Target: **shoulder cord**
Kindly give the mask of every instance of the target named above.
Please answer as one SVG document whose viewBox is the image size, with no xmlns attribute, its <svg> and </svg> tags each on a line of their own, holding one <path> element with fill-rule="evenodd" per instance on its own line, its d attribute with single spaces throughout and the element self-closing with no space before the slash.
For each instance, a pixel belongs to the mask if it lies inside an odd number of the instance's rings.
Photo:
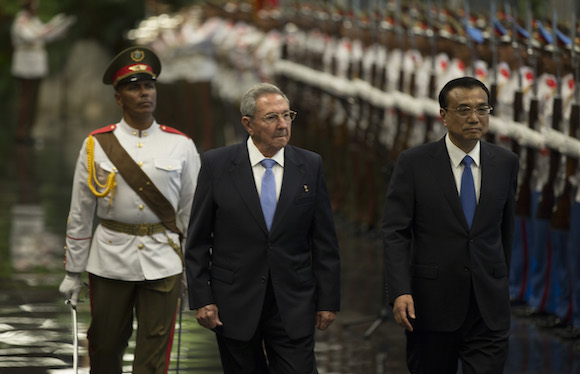
<svg viewBox="0 0 580 374">
<path fill-rule="evenodd" d="M 101 184 L 98 179 L 94 170 L 94 137 L 91 135 L 88 136 L 86 148 L 87 152 L 87 164 L 88 176 L 87 181 L 90 189 L 96 197 L 106 197 L 110 192 L 110 196 L 109 207 L 111 204 L 113 199 L 114 193 L 114 187 L 116 186 L 115 177 L 115 172 L 110 172 L 108 176 L 105 184 Z M 99 193 L 93 184 L 93 180 L 100 187 L 105 190 Z"/>
</svg>

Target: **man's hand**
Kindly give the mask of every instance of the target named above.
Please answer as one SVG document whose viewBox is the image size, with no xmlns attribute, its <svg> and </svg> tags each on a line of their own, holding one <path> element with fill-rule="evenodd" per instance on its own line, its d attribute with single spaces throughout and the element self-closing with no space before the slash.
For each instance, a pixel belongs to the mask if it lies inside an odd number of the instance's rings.
<svg viewBox="0 0 580 374">
<path fill-rule="evenodd" d="M 59 291 L 65 298 L 72 308 L 76 308 L 79 296 L 82 286 L 81 278 L 81 274 L 77 273 L 67 272 L 66 276 L 59 286 Z"/>
<path fill-rule="evenodd" d="M 327 311 L 318 311 L 317 314 L 316 322 L 315 327 L 316 328 L 320 330 L 324 330 L 333 323 L 336 318 L 336 314 L 335 312 Z"/>
<path fill-rule="evenodd" d="M 213 304 L 209 304 L 198 309 L 195 309 L 195 316 L 199 324 L 204 327 L 209 329 L 213 329 L 218 326 L 222 326 L 223 324 L 219 318 L 217 305 Z"/>
<path fill-rule="evenodd" d="M 393 312 L 395 320 L 399 325 L 412 332 L 413 328 L 409 319 L 409 318 L 413 320 L 417 317 L 415 315 L 414 302 L 412 296 L 407 294 L 399 296 L 395 299 L 393 307 Z"/>
</svg>

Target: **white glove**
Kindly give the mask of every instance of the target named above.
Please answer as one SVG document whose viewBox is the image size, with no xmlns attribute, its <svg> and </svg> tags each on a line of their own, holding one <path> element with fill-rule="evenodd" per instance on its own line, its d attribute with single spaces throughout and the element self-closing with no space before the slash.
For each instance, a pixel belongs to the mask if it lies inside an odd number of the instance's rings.
<svg viewBox="0 0 580 374">
<path fill-rule="evenodd" d="M 82 286 L 81 277 L 81 273 L 77 273 L 67 272 L 67 273 L 59 288 L 59 292 L 64 296 L 68 303 L 70 303 L 71 307 L 76 308 L 79 296 Z"/>
</svg>

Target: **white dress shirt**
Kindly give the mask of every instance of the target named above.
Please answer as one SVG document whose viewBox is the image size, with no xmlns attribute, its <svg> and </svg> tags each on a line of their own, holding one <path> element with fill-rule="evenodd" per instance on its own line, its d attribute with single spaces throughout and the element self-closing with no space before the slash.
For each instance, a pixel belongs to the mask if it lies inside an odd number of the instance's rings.
<svg viewBox="0 0 580 374">
<path fill-rule="evenodd" d="M 251 137 L 248 137 L 247 144 L 250 162 L 252 169 L 259 197 L 261 194 L 261 189 L 262 179 L 265 172 L 266 168 L 259 163 L 266 158 L 258 149 L 253 142 Z M 272 169 L 274 175 L 276 186 L 276 196 L 279 200 L 283 178 L 284 168 L 284 148 L 282 148 L 271 158 L 276 162 Z"/>
<path fill-rule="evenodd" d="M 449 138 L 448 133 L 445 137 L 446 144 L 457 189 L 459 196 L 461 192 L 461 180 L 464 168 L 462 161 L 465 156 L 468 155 L 473 159 L 471 166 L 474 182 L 477 202 L 479 201 L 481 186 L 481 175 L 480 152 L 480 142 L 477 142 L 476 146 L 467 154 L 462 150 L 453 144 Z"/>
</svg>

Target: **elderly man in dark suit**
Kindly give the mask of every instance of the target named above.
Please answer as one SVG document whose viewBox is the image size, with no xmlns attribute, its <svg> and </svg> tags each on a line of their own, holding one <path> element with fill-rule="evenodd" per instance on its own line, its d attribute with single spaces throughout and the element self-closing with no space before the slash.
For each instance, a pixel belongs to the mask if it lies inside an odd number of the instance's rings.
<svg viewBox="0 0 580 374">
<path fill-rule="evenodd" d="M 482 82 L 469 76 L 449 81 L 439 93 L 440 114 L 448 132 L 440 141 L 416 147 L 403 152 L 398 159 L 387 193 L 382 230 L 388 295 L 396 322 L 407 330 L 407 362 L 410 373 L 455 373 L 461 360 L 463 373 L 502 373 L 507 356 L 510 315 L 508 280 L 514 221 L 514 202 L 519 164 L 516 154 L 498 146 L 480 141 L 488 129 L 490 112 L 489 91 Z"/>
<path fill-rule="evenodd" d="M 334 321 L 340 304 L 339 257 L 337 240 L 320 155 L 289 145 L 292 121 L 297 114 L 290 110 L 288 98 L 274 85 L 262 83 L 251 88 L 241 100 L 242 124 L 250 136 L 242 143 L 209 151 L 202 155 L 202 166 L 193 203 L 185 254 L 190 306 L 200 324 L 216 332 L 224 373 L 284 373 L 304 374 L 317 373 L 314 351 L 314 328 L 325 329 Z"/>
</svg>

